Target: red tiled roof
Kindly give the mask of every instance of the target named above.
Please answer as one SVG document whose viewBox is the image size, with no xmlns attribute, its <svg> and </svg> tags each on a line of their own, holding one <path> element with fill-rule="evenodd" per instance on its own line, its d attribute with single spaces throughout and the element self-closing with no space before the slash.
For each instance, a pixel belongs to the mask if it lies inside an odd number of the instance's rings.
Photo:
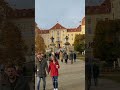
<svg viewBox="0 0 120 90">
<path fill-rule="evenodd" d="M 81 29 L 81 25 L 80 24 L 77 28 L 77 29 Z"/>
<path fill-rule="evenodd" d="M 40 30 L 40 28 L 38 33 L 41 34 L 48 34 L 49 32 L 49 30 Z"/>
<path fill-rule="evenodd" d="M 35 14 L 35 10 L 33 9 L 14 9 L 16 10 L 12 10 L 8 11 L 7 17 L 10 18 L 34 18 Z"/>
<path fill-rule="evenodd" d="M 111 12 L 111 1 L 109 0 L 105 0 L 101 5 L 97 6 L 86 6 L 86 14 L 107 14 Z"/>
<path fill-rule="evenodd" d="M 47 30 L 39 29 L 36 31 L 40 34 L 48 34 L 50 30 L 55 29 L 67 29 L 67 32 L 81 32 L 81 25 L 80 25 L 76 28 L 68 28 L 68 29 L 64 27 L 58 23 L 50 29 Z M 83 19 L 83 22 L 85 22 L 85 16 Z"/>
<path fill-rule="evenodd" d="M 72 29 L 67 29 L 67 32 L 72 32 L 76 31 L 76 28 L 70 28 Z"/>
<path fill-rule="evenodd" d="M 76 28 L 67 29 L 67 32 L 80 32 L 81 30 L 81 25 L 80 25 Z"/>
<path fill-rule="evenodd" d="M 50 30 L 55 29 L 67 29 L 58 23 L 57 24 L 53 26 Z"/>
<path fill-rule="evenodd" d="M 40 29 L 37 29 L 36 31 L 39 35 L 40 33 Z"/>
</svg>

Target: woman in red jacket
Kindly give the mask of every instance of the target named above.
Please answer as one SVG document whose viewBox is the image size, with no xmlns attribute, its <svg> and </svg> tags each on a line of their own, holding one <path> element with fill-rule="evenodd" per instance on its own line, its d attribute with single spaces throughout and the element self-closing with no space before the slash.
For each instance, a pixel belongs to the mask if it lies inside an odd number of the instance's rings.
<svg viewBox="0 0 120 90">
<path fill-rule="evenodd" d="M 53 56 L 52 55 L 51 60 L 49 64 L 49 71 L 52 78 L 54 90 L 58 90 L 58 74 L 59 76 L 58 70 L 60 67 L 58 62 L 55 56 Z"/>
</svg>

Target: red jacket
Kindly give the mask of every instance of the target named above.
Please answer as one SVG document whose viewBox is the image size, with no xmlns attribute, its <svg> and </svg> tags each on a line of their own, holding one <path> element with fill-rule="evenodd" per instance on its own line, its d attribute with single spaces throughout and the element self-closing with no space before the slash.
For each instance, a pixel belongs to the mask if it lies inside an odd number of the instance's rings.
<svg viewBox="0 0 120 90">
<path fill-rule="evenodd" d="M 51 61 L 49 65 L 49 70 L 51 77 L 56 76 L 58 76 L 59 75 L 58 70 L 60 67 L 58 61 L 57 61 L 54 63 Z M 55 66 L 58 65 L 58 68 Z"/>
</svg>

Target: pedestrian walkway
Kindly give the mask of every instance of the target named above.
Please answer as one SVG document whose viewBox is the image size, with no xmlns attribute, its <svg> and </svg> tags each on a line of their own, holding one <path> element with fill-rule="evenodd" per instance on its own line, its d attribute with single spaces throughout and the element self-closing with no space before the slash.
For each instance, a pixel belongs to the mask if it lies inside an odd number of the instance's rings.
<svg viewBox="0 0 120 90">
<path fill-rule="evenodd" d="M 99 81 L 98 86 L 95 87 L 92 83 L 92 86 L 90 90 L 120 90 L 120 83 L 115 82 L 111 80 L 105 79 L 99 79 Z"/>
<path fill-rule="evenodd" d="M 60 66 L 59 73 L 59 90 L 85 90 L 85 67 L 84 63 L 85 65 L 84 61 L 80 60 L 76 60 L 78 61 L 72 64 L 69 62 L 68 64 L 62 63 L 63 62 L 59 61 Z M 52 80 L 50 76 L 48 74 L 46 79 L 47 81 L 46 86 L 46 90 L 53 90 Z M 42 90 L 42 81 L 41 83 L 41 90 Z"/>
</svg>

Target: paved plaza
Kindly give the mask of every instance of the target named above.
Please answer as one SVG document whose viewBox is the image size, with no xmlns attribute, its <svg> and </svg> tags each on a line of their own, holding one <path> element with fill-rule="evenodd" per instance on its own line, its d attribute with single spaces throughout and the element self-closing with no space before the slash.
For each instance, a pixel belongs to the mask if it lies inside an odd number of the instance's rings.
<svg viewBox="0 0 120 90">
<path fill-rule="evenodd" d="M 84 63 L 85 65 L 84 61 L 80 60 L 76 60 L 78 61 L 72 64 L 70 64 L 70 60 L 68 64 L 63 63 L 59 61 L 60 65 L 59 74 L 59 80 L 58 78 L 59 82 L 59 90 L 85 90 L 85 70 L 84 65 L 85 67 Z M 46 86 L 46 90 L 53 90 L 52 80 L 50 76 L 51 75 L 47 75 L 46 82 L 47 80 Z M 40 90 L 44 90 L 42 88 L 42 83 L 41 81 L 41 86 Z M 37 85 L 36 83 L 35 85 Z"/>
<path fill-rule="evenodd" d="M 60 73 L 59 78 L 59 90 L 85 90 L 85 76 L 84 72 L 85 72 L 84 66 L 85 62 L 81 60 L 77 60 L 77 62 L 76 62 L 71 65 L 70 62 L 66 65 L 65 63 L 58 62 L 60 63 L 60 67 L 59 72 Z M 92 84 L 90 90 L 101 90 L 105 89 L 108 90 L 120 90 L 120 83 L 115 82 L 111 80 L 105 79 L 101 79 L 100 77 L 99 81 L 98 86 L 94 86 L 94 83 L 92 79 Z M 47 77 L 47 83 L 46 90 L 53 90 L 52 81 L 51 77 L 48 74 Z M 40 90 L 43 90 L 42 86 L 42 82 L 41 81 L 41 86 Z M 37 90 L 36 87 L 35 90 Z M 30 89 L 33 90 L 34 90 L 34 89 Z M 35 85 L 37 85 L 36 83 Z M 32 88 L 32 84 L 31 87 Z"/>
<path fill-rule="evenodd" d="M 93 85 L 92 85 L 90 90 L 120 90 L 120 83 L 115 82 L 111 80 L 105 79 L 99 79 L 99 83 L 97 87 L 96 87 Z"/>
</svg>

